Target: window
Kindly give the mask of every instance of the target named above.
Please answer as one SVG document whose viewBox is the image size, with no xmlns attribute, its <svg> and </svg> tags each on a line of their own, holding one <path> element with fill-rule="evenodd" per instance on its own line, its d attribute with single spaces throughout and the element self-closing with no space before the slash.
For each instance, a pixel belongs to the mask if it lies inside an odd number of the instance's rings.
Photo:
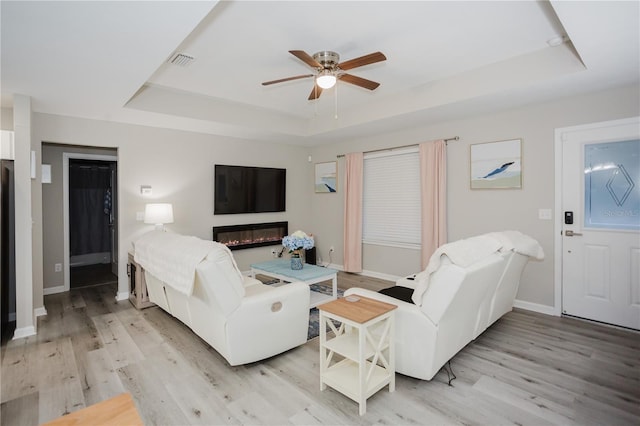
<svg viewBox="0 0 640 426">
<path fill-rule="evenodd" d="M 363 186 L 363 242 L 369 244 L 387 245 L 419 249 L 421 244 L 421 224 L 420 213 L 421 209 L 419 157 L 417 147 L 407 149 L 365 154 L 364 159 Z"/>
<path fill-rule="evenodd" d="M 637 182 L 634 183 L 634 176 L 640 176 L 640 139 L 625 141 L 589 144 L 584 146 L 584 192 L 584 228 L 602 228 L 628 230 L 640 229 L 640 223 L 638 215 L 640 211 L 640 191 Z"/>
</svg>

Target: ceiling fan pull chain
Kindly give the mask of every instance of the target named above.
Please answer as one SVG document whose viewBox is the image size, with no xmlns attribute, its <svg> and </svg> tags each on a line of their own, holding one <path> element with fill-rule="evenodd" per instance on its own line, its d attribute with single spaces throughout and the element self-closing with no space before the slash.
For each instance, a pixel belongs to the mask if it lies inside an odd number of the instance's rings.
<svg viewBox="0 0 640 426">
<path fill-rule="evenodd" d="M 338 86 L 337 83 L 334 87 L 335 91 L 335 95 L 334 98 L 335 102 L 334 119 L 338 120 Z"/>
</svg>

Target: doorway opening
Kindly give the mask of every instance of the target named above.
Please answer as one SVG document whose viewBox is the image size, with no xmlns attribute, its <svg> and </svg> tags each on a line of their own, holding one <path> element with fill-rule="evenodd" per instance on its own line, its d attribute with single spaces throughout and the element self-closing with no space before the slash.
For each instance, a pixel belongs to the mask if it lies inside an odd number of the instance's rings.
<svg viewBox="0 0 640 426">
<path fill-rule="evenodd" d="M 43 179 L 42 192 L 43 294 L 48 295 L 70 291 L 72 265 L 76 267 L 103 264 L 109 264 L 111 273 L 118 276 L 118 149 L 110 147 L 95 147 L 46 142 L 42 142 L 42 165 L 47 165 L 50 171 L 47 180 Z M 70 238 L 72 230 L 80 221 L 90 221 L 73 213 L 70 219 L 70 201 L 78 198 L 73 191 L 88 192 L 93 190 L 95 180 L 102 181 L 102 192 L 94 196 L 94 203 L 104 225 L 105 218 L 109 226 L 109 244 L 106 249 L 93 250 L 71 253 L 71 240 L 75 239 L 74 245 L 87 245 L 97 243 L 83 240 L 94 239 L 91 232 L 79 231 L 75 237 Z M 105 174 L 109 171 L 108 184 L 104 175 L 100 178 L 85 177 L 83 173 L 89 173 L 91 169 L 101 170 Z M 105 214 L 105 188 L 110 189 L 111 199 L 107 201 L 107 214 Z M 70 183 L 70 178 L 79 180 L 79 183 Z M 76 172 L 74 165 L 80 166 Z M 93 277 L 97 274 L 87 273 Z"/>
<path fill-rule="evenodd" d="M 114 199 L 116 184 L 117 163 L 113 161 L 90 159 L 69 158 L 68 177 L 69 247 L 70 289 L 117 282 L 117 271 L 114 267 L 115 262 L 115 218 Z"/>
<path fill-rule="evenodd" d="M 15 259 L 15 199 L 14 176 L 14 160 L 2 159 L 0 163 L 1 178 L 0 193 L 0 276 L 0 294 L 1 340 L 2 346 L 13 336 L 16 325 L 16 282 Z"/>
</svg>

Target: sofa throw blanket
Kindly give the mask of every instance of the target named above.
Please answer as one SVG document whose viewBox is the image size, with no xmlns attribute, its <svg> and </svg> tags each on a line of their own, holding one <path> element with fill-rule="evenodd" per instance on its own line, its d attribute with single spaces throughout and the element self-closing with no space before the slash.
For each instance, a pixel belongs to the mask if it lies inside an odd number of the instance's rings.
<svg viewBox="0 0 640 426">
<path fill-rule="evenodd" d="M 505 231 L 486 234 L 488 236 L 496 239 L 501 242 L 502 246 L 500 251 L 505 251 L 512 250 L 520 254 L 539 260 L 543 260 L 545 256 L 543 250 L 538 241 L 531 237 L 518 231 Z"/>
<path fill-rule="evenodd" d="M 442 245 L 433 253 L 425 270 L 417 274 L 415 278 L 416 283 L 416 287 L 412 297 L 413 302 L 418 306 L 422 306 L 422 299 L 429 286 L 431 275 L 438 270 L 441 264 L 441 257 L 446 256 L 451 262 L 451 263 L 464 268 L 485 258 L 496 252 L 502 247 L 502 243 L 498 239 L 485 235 L 482 235 L 465 239 Z"/>
<path fill-rule="evenodd" d="M 186 236 L 160 231 L 153 231 L 145 234 L 134 242 L 134 260 L 157 278 L 181 293 L 191 297 L 195 281 L 196 267 L 208 254 L 215 246 L 216 242 L 203 240 L 192 236 Z"/>
</svg>

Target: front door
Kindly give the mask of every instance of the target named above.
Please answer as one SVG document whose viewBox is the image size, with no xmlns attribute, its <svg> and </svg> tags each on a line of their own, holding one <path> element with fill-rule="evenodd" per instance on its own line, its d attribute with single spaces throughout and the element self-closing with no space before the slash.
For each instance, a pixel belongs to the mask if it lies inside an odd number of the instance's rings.
<svg viewBox="0 0 640 426">
<path fill-rule="evenodd" d="M 634 118 L 562 129 L 557 131 L 562 145 L 562 310 L 564 314 L 640 330 L 640 119 Z"/>
</svg>

